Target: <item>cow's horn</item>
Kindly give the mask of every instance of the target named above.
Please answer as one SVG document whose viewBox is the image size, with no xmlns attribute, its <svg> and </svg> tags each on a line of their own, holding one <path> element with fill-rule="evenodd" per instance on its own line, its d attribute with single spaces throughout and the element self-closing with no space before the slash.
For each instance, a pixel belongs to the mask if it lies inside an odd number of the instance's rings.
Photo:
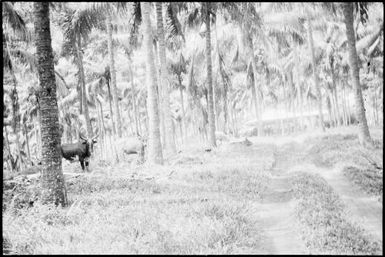
<svg viewBox="0 0 385 257">
<path fill-rule="evenodd" d="M 97 133 L 92 139 L 92 140 L 96 139 L 99 135 L 99 133 Z"/>
<path fill-rule="evenodd" d="M 84 140 L 87 140 L 87 138 L 83 137 L 81 133 L 79 133 L 79 137 Z"/>
</svg>

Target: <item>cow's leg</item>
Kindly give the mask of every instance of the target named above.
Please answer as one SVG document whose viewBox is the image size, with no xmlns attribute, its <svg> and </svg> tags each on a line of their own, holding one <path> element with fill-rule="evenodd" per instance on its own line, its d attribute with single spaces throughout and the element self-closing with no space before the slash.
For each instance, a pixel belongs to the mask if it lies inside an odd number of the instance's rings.
<svg viewBox="0 0 385 257">
<path fill-rule="evenodd" d="M 84 160 L 81 160 L 80 162 L 82 169 L 83 173 L 85 168 Z"/>
<path fill-rule="evenodd" d="M 87 160 L 85 160 L 86 170 L 87 172 L 91 172 L 89 170 L 89 161 Z"/>
</svg>

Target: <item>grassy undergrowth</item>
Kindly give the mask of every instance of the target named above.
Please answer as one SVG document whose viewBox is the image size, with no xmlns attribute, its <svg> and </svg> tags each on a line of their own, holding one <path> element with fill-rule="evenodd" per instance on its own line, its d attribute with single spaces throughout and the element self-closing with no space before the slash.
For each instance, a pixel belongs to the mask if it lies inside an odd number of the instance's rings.
<svg viewBox="0 0 385 257">
<path fill-rule="evenodd" d="M 313 254 L 381 254 L 382 250 L 380 244 L 371 240 L 365 233 L 364 230 L 355 224 L 350 223 L 346 218 L 343 205 L 340 199 L 327 182 L 319 176 L 300 173 L 293 179 L 296 197 L 300 200 L 296 210 L 296 214 L 307 246 Z"/>
<path fill-rule="evenodd" d="M 350 166 L 343 168 L 343 174 L 347 177 L 357 185 L 364 191 L 371 195 L 378 197 L 382 202 L 383 188 L 383 173 L 376 170 L 372 168 L 361 168 Z"/>
<path fill-rule="evenodd" d="M 378 196 L 380 200 L 382 199 L 383 183 L 383 173 L 382 168 L 383 156 L 382 158 L 383 151 L 382 134 L 377 133 L 373 133 L 373 138 L 375 147 L 371 149 L 365 148 L 359 145 L 357 134 L 332 134 L 325 136 L 316 138 L 308 139 L 307 144 L 312 146 L 307 151 L 306 158 L 310 159 L 315 165 L 330 168 L 338 164 L 342 164 L 343 168 L 342 170 L 344 175 L 353 183 L 359 186 L 364 191 L 371 195 Z"/>
<path fill-rule="evenodd" d="M 245 154 L 227 151 L 218 151 L 199 158 L 204 163 L 193 161 L 194 157 L 188 158 L 189 163 L 183 162 L 171 168 L 176 171 L 171 178 L 144 180 L 134 178 L 129 172 L 125 178 L 120 171 L 119 176 L 110 173 L 93 176 L 81 176 L 69 183 L 67 188 L 70 204 L 67 208 L 57 208 L 53 206 L 41 205 L 36 201 L 32 207 L 18 210 L 17 214 L 7 209 L 3 214 L 3 235 L 12 253 L 25 254 L 219 254 L 253 252 L 258 248 L 261 235 L 257 226 L 255 210 L 250 209 L 250 201 L 258 199 L 267 178 L 263 168 L 268 164 L 266 160 L 272 160 L 272 151 L 266 151 L 254 158 L 255 151 L 247 149 Z"/>
</svg>

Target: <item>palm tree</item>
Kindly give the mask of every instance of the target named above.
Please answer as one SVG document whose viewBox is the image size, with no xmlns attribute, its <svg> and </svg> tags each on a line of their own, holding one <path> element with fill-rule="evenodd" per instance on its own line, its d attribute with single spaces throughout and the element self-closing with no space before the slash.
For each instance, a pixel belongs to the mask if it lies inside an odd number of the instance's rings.
<svg viewBox="0 0 385 257">
<path fill-rule="evenodd" d="M 344 21 L 346 28 L 346 33 L 348 45 L 349 61 L 350 71 L 352 83 L 354 87 L 355 94 L 356 110 L 357 118 L 359 123 L 358 128 L 358 135 L 360 144 L 365 146 L 369 146 L 373 145 L 373 143 L 369 131 L 366 118 L 365 109 L 360 82 L 359 73 L 358 58 L 356 46 L 356 41 L 353 24 L 353 3 L 344 3 L 343 6 Z"/>
<path fill-rule="evenodd" d="M 213 88 L 212 81 L 212 71 L 211 48 L 211 40 L 210 17 L 211 12 L 210 7 L 210 3 L 206 1 L 204 11 L 204 16 L 206 28 L 205 37 L 206 35 L 206 55 L 207 79 L 208 101 L 208 111 L 209 133 L 209 140 L 212 147 L 216 147 L 215 128 L 214 104 Z"/>
<path fill-rule="evenodd" d="M 156 71 L 154 61 L 154 56 L 152 48 L 153 46 L 152 42 L 153 42 L 150 17 L 150 3 L 146 2 L 141 3 L 141 8 L 144 26 L 144 44 L 146 51 L 146 66 L 147 88 L 148 93 L 147 102 L 148 117 L 149 121 L 148 156 L 148 160 L 152 163 L 163 164 L 163 157 L 162 148 L 160 140 L 159 119 L 159 111 L 157 95 L 157 90 Z"/>
<path fill-rule="evenodd" d="M 118 97 L 116 81 L 116 74 L 114 56 L 114 50 L 112 40 L 112 31 L 111 14 L 107 14 L 106 24 L 108 37 L 107 36 L 108 42 L 108 50 L 110 66 L 111 83 L 113 94 L 114 111 L 116 115 L 116 117 L 115 121 L 118 134 L 119 137 L 122 137 L 122 126 L 120 114 L 118 101 Z"/>
<path fill-rule="evenodd" d="M 322 98 L 318 77 L 316 62 L 314 44 L 313 39 L 312 24 L 309 18 L 307 21 L 308 40 L 311 53 L 312 67 L 314 83 L 316 89 L 318 101 L 318 108 L 320 119 L 320 124 L 322 128 L 323 131 L 325 131 L 324 121 L 322 107 Z"/>
<path fill-rule="evenodd" d="M 26 25 L 24 21 L 18 12 L 13 8 L 13 4 L 9 2 L 2 2 L 3 14 L 3 47 L 5 46 L 5 49 L 3 48 L 3 57 L 5 57 L 4 63 L 3 67 L 7 70 L 9 70 L 12 80 L 13 87 L 10 95 L 12 102 L 12 127 L 15 134 L 16 138 L 17 153 L 19 157 L 19 170 L 23 170 L 23 165 L 22 161 L 21 150 L 20 136 L 19 134 L 21 130 L 20 121 L 20 109 L 19 98 L 17 90 L 17 80 L 15 75 L 14 66 L 15 64 L 12 58 L 9 42 L 8 36 L 6 32 L 7 27 L 10 27 L 13 32 L 18 35 L 20 39 L 29 41 L 29 33 L 27 29 Z"/>
<path fill-rule="evenodd" d="M 164 132 L 165 137 L 164 138 L 164 145 L 165 149 L 169 149 L 171 153 L 175 153 L 176 151 L 175 143 L 172 129 L 172 121 L 170 109 L 170 96 L 169 98 L 170 91 L 169 84 L 167 80 L 167 69 L 165 47 L 164 33 L 163 24 L 162 5 L 161 1 L 156 3 L 157 25 L 158 34 L 159 50 L 160 72 L 160 87 L 163 92 L 161 95 L 165 99 L 162 99 L 163 106 L 162 106 L 164 118 L 165 127 Z"/>
<path fill-rule="evenodd" d="M 42 153 L 42 158 L 43 168 L 41 177 L 42 189 L 42 196 L 43 202 L 49 202 L 66 206 L 67 204 L 67 196 L 62 168 L 60 148 L 59 147 L 61 142 L 59 130 L 58 108 L 56 96 L 56 88 L 51 39 L 49 13 L 49 3 L 45 2 L 36 2 L 34 5 L 34 14 L 35 18 L 34 25 L 35 29 L 36 51 L 38 71 L 41 90 L 39 94 L 39 98 L 41 117 Z"/>
<path fill-rule="evenodd" d="M 79 73 L 79 85 L 78 89 L 80 106 L 80 113 L 84 112 L 86 123 L 86 128 L 88 137 L 92 137 L 92 128 L 89 113 L 86 92 L 86 85 L 84 68 L 83 63 L 83 49 L 89 34 L 93 28 L 98 28 L 102 27 L 103 13 L 97 10 L 90 10 L 86 8 L 80 8 L 73 10 L 67 7 L 64 8 L 64 12 L 63 19 L 59 22 L 64 31 L 64 41 L 62 54 L 67 55 L 73 55 L 75 58 L 75 62 L 78 67 Z"/>
</svg>

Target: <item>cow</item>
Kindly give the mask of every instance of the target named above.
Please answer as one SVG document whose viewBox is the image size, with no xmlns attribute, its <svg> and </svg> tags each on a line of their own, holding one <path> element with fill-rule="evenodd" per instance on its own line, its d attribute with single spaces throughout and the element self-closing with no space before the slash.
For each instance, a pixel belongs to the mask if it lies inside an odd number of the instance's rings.
<svg viewBox="0 0 385 257">
<path fill-rule="evenodd" d="M 93 145 L 97 142 L 96 139 L 98 136 L 98 134 L 91 139 L 85 138 L 80 134 L 79 133 L 80 140 L 79 142 L 70 144 L 65 144 L 61 145 L 61 151 L 62 157 L 72 162 L 75 161 L 74 157 L 78 156 L 78 159 L 81 165 L 83 172 L 86 168 L 88 172 L 89 159 L 93 151 Z"/>
<path fill-rule="evenodd" d="M 122 152 L 127 155 L 136 154 L 138 154 L 139 158 L 139 162 L 144 162 L 145 156 L 145 150 L 147 146 L 147 139 L 144 137 L 139 136 L 141 135 L 137 135 L 137 137 L 130 137 L 126 138 L 121 141 L 120 142 L 120 149 L 124 151 Z"/>
</svg>

